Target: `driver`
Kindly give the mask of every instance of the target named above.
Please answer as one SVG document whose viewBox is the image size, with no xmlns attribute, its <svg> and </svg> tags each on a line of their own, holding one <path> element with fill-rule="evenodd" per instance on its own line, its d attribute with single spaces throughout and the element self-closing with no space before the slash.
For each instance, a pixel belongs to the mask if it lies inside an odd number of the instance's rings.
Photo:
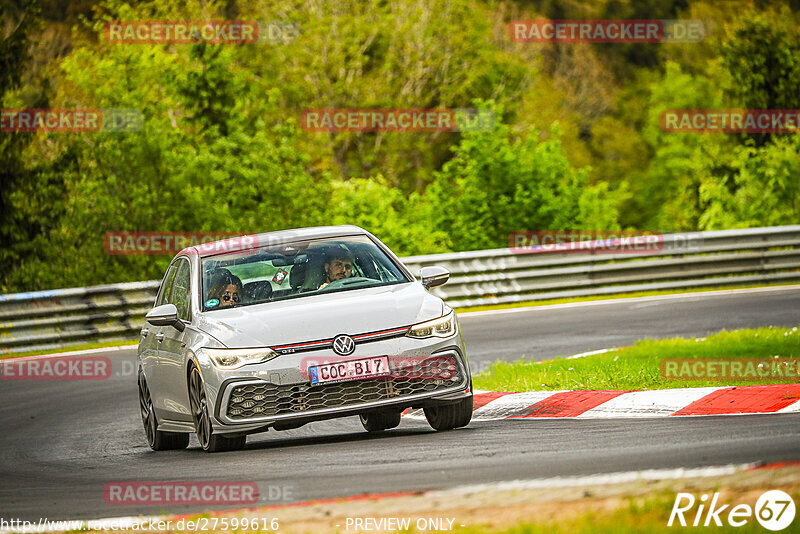
<svg viewBox="0 0 800 534">
<path fill-rule="evenodd" d="M 322 289 L 333 281 L 351 277 L 353 273 L 353 268 L 354 260 L 352 254 L 344 248 L 337 248 L 326 253 L 326 262 L 324 265 L 325 281 L 320 285 L 318 289 Z"/>
</svg>

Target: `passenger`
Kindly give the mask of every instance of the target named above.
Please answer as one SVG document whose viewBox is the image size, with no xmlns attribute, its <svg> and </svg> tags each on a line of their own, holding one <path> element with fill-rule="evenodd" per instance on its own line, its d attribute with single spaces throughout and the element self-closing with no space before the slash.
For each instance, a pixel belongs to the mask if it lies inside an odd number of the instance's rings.
<svg viewBox="0 0 800 534">
<path fill-rule="evenodd" d="M 320 285 L 318 289 L 322 289 L 332 282 L 336 280 L 347 278 L 352 276 L 353 272 L 354 259 L 351 253 L 345 249 L 341 248 L 337 248 L 326 253 L 326 262 L 324 266 L 325 281 Z"/>
<path fill-rule="evenodd" d="M 221 269 L 212 273 L 209 283 L 209 289 L 207 295 L 206 308 L 225 308 L 238 305 L 241 301 L 243 292 L 243 288 L 241 280 L 226 269 Z"/>
</svg>

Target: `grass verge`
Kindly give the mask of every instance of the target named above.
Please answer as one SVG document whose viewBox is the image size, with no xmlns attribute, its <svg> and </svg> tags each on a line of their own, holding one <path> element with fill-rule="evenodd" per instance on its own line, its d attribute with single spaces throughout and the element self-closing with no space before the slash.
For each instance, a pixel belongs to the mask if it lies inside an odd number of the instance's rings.
<svg viewBox="0 0 800 534">
<path fill-rule="evenodd" d="M 661 363 L 664 359 L 693 359 L 712 358 L 716 359 L 751 358 L 760 362 L 766 359 L 781 361 L 800 357 L 800 333 L 797 328 L 769 328 L 724 331 L 704 338 L 684 339 L 643 340 L 630 347 L 616 351 L 574 359 L 560 359 L 535 362 L 521 360 L 514 362 L 495 362 L 485 371 L 472 378 L 475 389 L 498 391 L 570 390 L 638 390 L 733 385 L 749 385 L 798 381 L 797 377 L 776 378 L 772 375 L 767 379 L 755 376 L 751 379 L 734 380 L 722 378 L 691 380 L 667 378 L 662 372 Z"/>
<path fill-rule="evenodd" d="M 566 516 L 556 521 L 531 522 L 523 521 L 513 526 L 487 530 L 486 526 L 461 528 L 456 531 L 460 534 L 477 534 L 481 533 L 502 534 L 603 534 L 636 532 L 641 533 L 667 533 L 682 529 L 691 528 L 698 507 L 684 514 L 688 527 L 682 527 L 676 519 L 671 527 L 667 525 L 675 499 L 675 492 L 660 492 L 647 498 L 629 498 L 616 503 L 616 508 L 606 509 L 601 508 L 577 514 L 573 517 Z M 747 523 L 739 528 L 727 524 L 727 514 L 723 513 L 719 516 L 722 526 L 718 526 L 713 523 L 704 529 L 703 522 L 706 518 L 706 513 L 702 513 L 699 529 L 703 531 L 711 529 L 715 532 L 762 533 L 766 531 L 753 517 L 749 517 Z M 732 499 L 725 503 L 720 502 L 720 506 L 728 504 L 726 512 L 738 502 Z M 797 493 L 792 497 L 797 501 Z M 580 506 L 573 507 L 580 511 Z"/>
<path fill-rule="evenodd" d="M 621 293 L 617 294 L 555 299 L 531 301 L 517 303 L 501 304 L 467 307 L 455 307 L 457 313 L 463 313 L 481 311 L 497 310 L 532 307 L 569 303 L 586 302 L 601 300 L 611 300 L 640 297 L 681 294 L 690 293 L 699 293 L 740 289 L 747 289 L 790 286 L 799 284 L 793 284 L 782 283 L 778 284 L 747 285 L 719 287 L 708 287 L 687 289 L 665 290 Z"/>
<path fill-rule="evenodd" d="M 635 532 L 664 533 L 691 527 L 697 508 L 684 514 L 687 520 L 687 527 L 682 527 L 676 519 L 671 527 L 667 525 L 672 507 L 675 501 L 675 492 L 658 492 L 648 498 L 629 498 L 613 503 L 617 506 L 610 509 L 598 508 L 582 513 L 580 505 L 572 507 L 579 513 L 574 516 L 563 516 L 557 521 L 546 521 L 536 522 L 522 521 L 513 526 L 494 529 L 483 526 L 475 526 L 457 529 L 458 534 L 477 534 L 481 533 L 502 534 L 603 534 Z M 727 515 L 723 514 L 719 517 L 722 526 L 707 527 L 715 532 L 765 532 L 764 528 L 751 517 L 745 525 L 737 528 L 726 524 Z M 704 513 L 701 518 L 700 531 L 705 519 Z M 736 501 L 725 503 L 730 506 Z"/>
</svg>

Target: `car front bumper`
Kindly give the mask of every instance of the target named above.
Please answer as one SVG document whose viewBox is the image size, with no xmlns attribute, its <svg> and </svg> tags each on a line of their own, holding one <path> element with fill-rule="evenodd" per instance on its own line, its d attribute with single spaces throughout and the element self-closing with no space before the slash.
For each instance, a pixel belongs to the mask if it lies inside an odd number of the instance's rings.
<svg viewBox="0 0 800 534">
<path fill-rule="evenodd" d="M 400 337 L 359 345 L 354 353 L 344 358 L 335 355 L 329 348 L 297 354 L 284 354 L 262 364 L 249 365 L 235 370 L 220 370 L 208 361 L 197 361 L 202 371 L 210 403 L 213 407 L 214 432 L 243 434 L 263 431 L 272 426 L 298 426 L 308 422 L 346 416 L 382 409 L 401 410 L 405 408 L 452 403 L 472 395 L 470 374 L 460 328 L 456 335 L 447 339 L 416 339 Z M 371 358 L 385 355 L 389 357 L 391 373 L 389 377 L 372 378 L 332 383 L 312 384 L 306 372 L 309 366 L 334 360 Z M 449 368 L 442 375 L 443 362 L 453 363 Z M 440 369 L 431 374 L 430 369 Z"/>
</svg>

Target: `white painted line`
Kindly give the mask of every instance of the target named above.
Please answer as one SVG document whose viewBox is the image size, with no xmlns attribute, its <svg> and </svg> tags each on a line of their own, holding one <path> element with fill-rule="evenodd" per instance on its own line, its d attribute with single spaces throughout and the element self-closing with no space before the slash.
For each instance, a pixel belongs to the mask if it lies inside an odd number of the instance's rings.
<svg viewBox="0 0 800 534">
<path fill-rule="evenodd" d="M 570 356 L 562 359 L 575 359 L 582 358 L 588 356 L 596 355 L 614 351 L 620 350 L 620 348 L 605 348 L 607 349 L 602 349 L 591 351 L 581 353 Z M 544 361 L 546 360 L 541 360 Z M 552 361 L 554 360 L 549 360 Z"/>
<path fill-rule="evenodd" d="M 137 350 L 137 345 L 132 344 L 130 345 L 109 347 L 105 347 L 58 353 L 32 356 L 6 357 L 0 359 L 0 362 L 6 360 L 33 360 L 55 358 L 65 356 L 70 356 L 88 354 L 126 350 Z"/>
<path fill-rule="evenodd" d="M 539 311 L 545 311 L 557 309 L 565 309 L 577 307 L 632 303 L 665 300 L 687 299 L 696 297 L 725 296 L 753 293 L 784 291 L 800 291 L 800 285 L 787 285 L 758 288 L 748 288 L 728 290 L 705 291 L 701 292 L 621 298 L 567 303 L 536 306 L 528 306 L 504 309 L 457 313 L 460 318 L 464 318 L 497 314 Z"/>
<path fill-rule="evenodd" d="M 520 480 L 463 486 L 444 490 L 426 492 L 425 497 L 444 497 L 448 495 L 462 495 L 488 491 L 499 491 L 577 487 L 596 485 L 623 483 L 640 480 L 650 481 L 720 476 L 729 475 L 756 466 L 756 464 L 733 464 L 731 465 L 696 468 L 656 469 L 570 477 L 556 477 L 544 479 Z"/>
<path fill-rule="evenodd" d="M 609 400 L 604 403 L 577 416 L 579 418 L 645 417 L 668 416 L 715 391 L 724 388 L 720 387 L 703 387 L 699 388 L 670 389 L 664 390 L 636 391 L 623 394 Z"/>
<path fill-rule="evenodd" d="M 512 393 L 491 401 L 473 412 L 473 420 L 489 420 L 504 419 L 513 415 L 517 415 L 525 408 L 563 391 L 537 391 L 533 392 Z"/>
</svg>

